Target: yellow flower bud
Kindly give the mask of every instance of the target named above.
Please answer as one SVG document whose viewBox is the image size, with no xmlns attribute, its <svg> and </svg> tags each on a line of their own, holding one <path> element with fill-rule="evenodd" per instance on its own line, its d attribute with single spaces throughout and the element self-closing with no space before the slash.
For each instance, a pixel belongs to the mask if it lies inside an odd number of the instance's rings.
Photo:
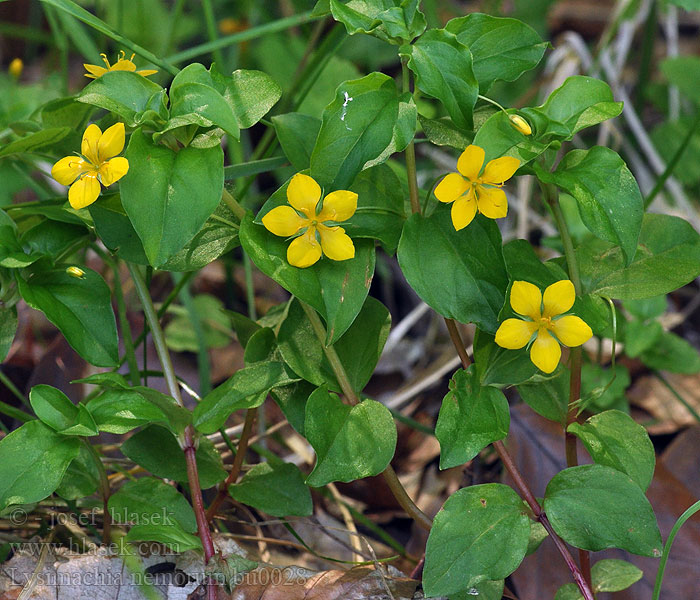
<svg viewBox="0 0 700 600">
<path fill-rule="evenodd" d="M 9 74 L 14 78 L 17 79 L 21 76 L 23 69 L 23 63 L 22 59 L 18 58 L 14 58 L 10 63 L 8 70 Z"/>
<path fill-rule="evenodd" d="M 531 127 L 525 119 L 518 115 L 509 115 L 509 119 L 512 125 L 520 132 L 525 135 L 531 135 L 532 131 Z"/>
<path fill-rule="evenodd" d="M 85 275 L 85 271 L 80 268 L 76 266 L 71 266 L 66 268 L 66 272 L 69 276 L 80 279 L 83 279 Z"/>
</svg>

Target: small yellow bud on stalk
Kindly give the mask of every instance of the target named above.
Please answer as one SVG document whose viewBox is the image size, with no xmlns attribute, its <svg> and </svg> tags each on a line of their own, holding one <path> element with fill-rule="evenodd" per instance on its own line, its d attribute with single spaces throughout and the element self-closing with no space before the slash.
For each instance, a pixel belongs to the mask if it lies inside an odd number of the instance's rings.
<svg viewBox="0 0 700 600">
<path fill-rule="evenodd" d="M 21 76 L 23 69 L 23 63 L 22 59 L 18 58 L 14 58 L 10 63 L 8 68 L 8 72 L 13 78 L 17 79 Z"/>
<path fill-rule="evenodd" d="M 83 279 L 85 275 L 85 271 L 80 268 L 76 266 L 71 266 L 66 268 L 66 272 L 69 276 L 80 279 Z"/>
<path fill-rule="evenodd" d="M 520 132 L 525 135 L 531 135 L 532 131 L 531 127 L 525 119 L 518 115 L 509 115 L 509 119 L 512 125 Z"/>
</svg>

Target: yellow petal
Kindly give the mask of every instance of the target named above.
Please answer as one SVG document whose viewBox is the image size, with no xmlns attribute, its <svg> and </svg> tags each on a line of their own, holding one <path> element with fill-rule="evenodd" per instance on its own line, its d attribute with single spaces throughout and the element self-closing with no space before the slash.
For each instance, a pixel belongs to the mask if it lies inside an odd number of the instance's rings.
<svg viewBox="0 0 700 600">
<path fill-rule="evenodd" d="M 588 341 L 593 335 L 591 328 L 579 317 L 572 315 L 568 315 L 553 321 L 551 328 L 561 343 L 570 347 L 576 347 Z"/>
<path fill-rule="evenodd" d="M 321 240 L 322 252 L 332 260 L 341 261 L 354 258 L 355 252 L 354 245 L 350 237 L 345 234 L 345 230 L 341 227 L 327 227 L 321 224 L 318 228 Z"/>
<path fill-rule="evenodd" d="M 449 203 L 454 201 L 465 193 L 469 188 L 469 183 L 462 176 L 457 173 L 451 173 L 443 177 L 434 190 L 434 194 L 439 201 L 445 203 Z"/>
<path fill-rule="evenodd" d="M 473 182 L 477 180 L 485 158 L 485 152 L 481 147 L 473 145 L 469 145 L 461 155 L 458 160 L 457 166 L 460 173 L 469 180 Z"/>
<path fill-rule="evenodd" d="M 98 78 L 102 75 L 107 72 L 107 69 L 101 66 L 89 64 L 83 64 L 84 68 L 89 72 L 84 75 L 93 79 Z"/>
<path fill-rule="evenodd" d="M 477 204 L 479 212 L 485 216 L 492 219 L 504 218 L 507 215 L 508 205 L 506 194 L 501 188 L 490 188 L 479 186 L 477 188 Z"/>
<path fill-rule="evenodd" d="M 513 157 L 505 156 L 489 161 L 486 166 L 483 174 L 481 178 L 482 182 L 495 185 L 500 185 L 511 177 L 516 172 L 520 165 L 520 161 Z"/>
<path fill-rule="evenodd" d="M 116 157 L 102 163 L 100 167 L 99 172 L 101 181 L 104 186 L 109 186 L 123 177 L 128 172 L 129 168 L 128 160 L 124 157 Z"/>
<path fill-rule="evenodd" d="M 287 260 L 293 266 L 301 268 L 306 268 L 316 263 L 320 258 L 322 253 L 320 244 L 315 238 L 315 230 L 311 226 L 308 231 L 302 235 L 294 239 L 290 244 L 287 251 Z"/>
<path fill-rule="evenodd" d="M 566 312 L 572 308 L 575 300 L 575 290 L 573 284 L 570 280 L 561 280 L 547 287 L 545 290 L 543 298 L 544 304 L 543 317 L 552 317 Z"/>
<path fill-rule="evenodd" d="M 357 203 L 358 195 L 353 192 L 345 190 L 339 190 L 330 193 L 323 199 L 323 207 L 317 218 L 320 222 L 329 221 L 342 222 L 352 217 L 357 208 Z"/>
<path fill-rule="evenodd" d="M 123 123 L 119 122 L 105 130 L 105 131 L 100 137 L 98 143 L 98 150 L 99 164 L 117 155 L 123 150 L 125 142 L 125 128 Z"/>
<path fill-rule="evenodd" d="M 100 165 L 98 147 L 99 140 L 102 134 L 100 128 L 95 124 L 90 124 L 86 129 L 82 137 L 81 150 L 81 154 L 91 163 L 96 166 Z"/>
<path fill-rule="evenodd" d="M 495 338 L 496 344 L 504 348 L 511 349 L 519 349 L 524 347 L 530 340 L 537 327 L 537 323 L 525 321 L 519 319 L 511 318 L 505 320 L 500 326 L 496 333 Z"/>
<path fill-rule="evenodd" d="M 132 72 L 136 70 L 136 66 L 132 61 L 128 59 L 123 58 L 119 60 L 114 64 L 110 67 L 110 71 L 130 71 Z"/>
<path fill-rule="evenodd" d="M 69 156 L 61 159 L 53 165 L 51 172 L 52 177 L 59 183 L 63 185 L 69 185 L 74 182 L 76 178 L 92 168 L 92 167 L 81 158 L 76 156 Z"/>
<path fill-rule="evenodd" d="M 470 190 L 468 194 L 457 199 L 453 204 L 451 210 L 451 215 L 453 226 L 457 232 L 470 224 L 477 212 L 477 205 L 472 191 Z"/>
<path fill-rule="evenodd" d="M 310 218 L 314 218 L 316 214 L 316 206 L 321 196 L 321 188 L 314 179 L 307 175 L 298 173 L 292 177 L 287 189 L 287 198 L 291 206 L 305 214 Z"/>
<path fill-rule="evenodd" d="M 94 202 L 98 197 L 100 193 L 100 184 L 97 178 L 96 174 L 88 174 L 82 176 L 70 187 L 68 197 L 70 205 L 75 209 L 80 209 L 88 206 Z"/>
<path fill-rule="evenodd" d="M 544 329 L 540 329 L 535 340 L 531 346 L 530 355 L 532 362 L 542 371 L 546 373 L 550 373 L 554 371 L 559 363 L 561 356 L 561 349 L 558 342 Z"/>
<path fill-rule="evenodd" d="M 540 290 L 537 286 L 525 281 L 514 281 L 511 287 L 510 302 L 512 308 L 516 313 L 527 316 L 536 321 L 540 320 L 541 314 L 541 309 L 542 295 Z"/>
<path fill-rule="evenodd" d="M 290 206 L 279 206 L 266 213 L 262 219 L 262 223 L 266 229 L 275 235 L 284 237 L 288 237 L 295 234 L 304 226 L 308 224 L 308 220 L 303 218 Z"/>
<path fill-rule="evenodd" d="M 145 77 L 148 76 L 155 74 L 159 71 L 155 70 L 145 69 L 147 70 L 140 70 L 135 72 L 140 75 Z"/>
</svg>

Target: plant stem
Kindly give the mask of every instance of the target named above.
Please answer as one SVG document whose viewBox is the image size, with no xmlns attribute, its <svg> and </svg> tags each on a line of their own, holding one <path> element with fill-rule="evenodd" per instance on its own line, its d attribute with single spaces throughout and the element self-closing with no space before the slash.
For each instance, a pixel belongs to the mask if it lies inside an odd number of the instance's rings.
<svg viewBox="0 0 700 600">
<path fill-rule="evenodd" d="M 578 465 L 577 448 L 577 437 L 568 431 L 568 427 L 577 420 L 577 403 L 580 398 L 581 389 L 582 349 L 579 345 L 570 350 L 570 379 L 566 426 L 564 430 L 565 440 L 565 452 L 567 467 L 573 467 Z M 582 290 L 579 268 L 571 236 L 558 199 L 558 189 L 552 184 L 543 184 L 542 189 L 545 199 L 551 208 L 556 224 L 561 236 L 570 279 L 573 284 L 576 296 L 581 296 Z M 590 558 L 588 551 L 579 549 L 579 559 L 584 578 L 590 585 L 591 581 Z"/>
<path fill-rule="evenodd" d="M 165 342 L 165 338 L 143 276 L 137 266 L 127 262 L 127 265 L 143 308 L 145 317 L 151 331 L 153 342 L 161 364 L 165 380 L 170 394 L 180 406 L 184 406 L 170 356 Z M 205 564 L 214 556 L 215 551 L 204 508 L 196 461 L 196 450 L 194 430 L 191 426 L 187 426 L 183 432 L 182 439 L 178 439 L 186 457 L 188 480 L 199 534 L 204 552 Z M 208 593 L 211 598 L 214 589 L 210 584 Z"/>
<path fill-rule="evenodd" d="M 572 576 L 585 600 L 595 600 L 590 585 L 590 579 L 586 579 L 584 575 L 576 564 L 569 550 L 553 529 L 541 507 L 502 441 L 495 441 L 493 445 L 510 476 L 521 497 L 527 502 L 536 518 L 543 526 L 551 537 L 570 571 Z M 451 337 L 462 363 L 463 368 L 468 369 L 470 362 L 463 341 L 455 326 L 456 335 Z"/>
<path fill-rule="evenodd" d="M 245 208 L 239 204 L 231 193 L 224 187 L 222 194 L 222 199 L 227 206 L 231 211 L 241 222 L 244 217 L 246 213 Z"/>
<path fill-rule="evenodd" d="M 110 486 L 104 465 L 100 457 L 93 446 L 83 437 L 83 441 L 93 459 L 98 471 L 100 480 L 100 491 L 103 502 L 103 533 L 102 540 L 104 545 L 109 545 L 111 542 L 111 530 L 112 520 L 108 505 L 109 498 L 111 494 Z"/>
<path fill-rule="evenodd" d="M 413 213 L 420 213 L 421 209 L 418 191 L 415 150 L 413 138 L 405 150 L 405 158 L 411 207 Z M 402 74 L 402 85 L 404 93 L 411 93 L 410 71 L 408 67 L 406 58 L 402 58 L 401 62 Z"/>
<path fill-rule="evenodd" d="M 32 408 L 29 402 L 6 374 L 0 368 L 0 383 L 4 385 L 20 402 L 29 408 Z M 16 408 L 3 402 L 0 403 L 0 407 L 4 407 L 0 411 L 9 416 L 23 422 L 27 422 L 35 418 L 33 416 L 17 408 Z"/>
<path fill-rule="evenodd" d="M 118 262 L 108 260 L 105 254 L 102 259 L 109 263 L 114 273 L 114 288 L 119 320 L 124 343 L 126 359 L 129 367 L 129 377 L 132 385 L 136 386 L 140 385 L 139 370 L 135 355 L 135 350 L 129 322 L 127 316 L 126 307 L 120 277 Z"/>
<path fill-rule="evenodd" d="M 360 399 L 351 384 L 344 367 L 333 345 L 326 345 L 326 330 L 319 316 L 313 307 L 300 300 L 299 301 L 309 320 L 329 362 L 343 393 L 350 404 L 354 406 L 360 403 Z M 432 526 L 432 520 L 416 506 L 400 482 L 392 466 L 388 465 L 382 473 L 384 479 L 398 503 L 411 518 L 421 527 L 429 531 Z"/>
<path fill-rule="evenodd" d="M 228 495 L 228 487 L 236 482 L 241 470 L 251 435 L 257 411 L 255 408 L 247 410 L 244 425 L 234 457 L 231 469 L 224 483 L 220 485 L 217 495 L 207 511 L 206 516 L 207 520 L 211 521 L 216 514 L 221 503 L 225 500 Z"/>
</svg>

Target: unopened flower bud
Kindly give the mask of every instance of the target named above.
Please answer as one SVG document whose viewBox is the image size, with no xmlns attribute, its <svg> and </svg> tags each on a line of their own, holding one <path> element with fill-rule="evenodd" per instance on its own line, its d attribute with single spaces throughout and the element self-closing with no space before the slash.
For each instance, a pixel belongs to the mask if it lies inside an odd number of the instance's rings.
<svg viewBox="0 0 700 600">
<path fill-rule="evenodd" d="M 66 268 L 66 272 L 69 276 L 80 279 L 83 279 L 85 275 L 85 271 L 80 268 L 76 266 L 71 266 Z"/>
<path fill-rule="evenodd" d="M 23 69 L 23 63 L 22 59 L 18 58 L 14 58 L 10 63 L 8 69 L 9 75 L 16 79 L 17 79 L 21 76 Z"/>
<path fill-rule="evenodd" d="M 518 115 L 509 115 L 509 119 L 512 125 L 520 132 L 525 135 L 531 135 L 532 131 L 531 127 L 525 119 Z"/>
</svg>

